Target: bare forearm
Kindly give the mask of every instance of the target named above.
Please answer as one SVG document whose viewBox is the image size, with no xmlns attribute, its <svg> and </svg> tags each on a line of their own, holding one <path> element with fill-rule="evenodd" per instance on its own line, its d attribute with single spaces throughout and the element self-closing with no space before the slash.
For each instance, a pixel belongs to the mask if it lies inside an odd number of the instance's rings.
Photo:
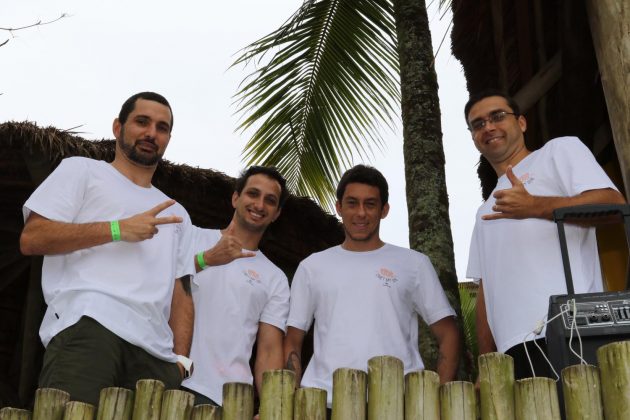
<svg viewBox="0 0 630 420">
<path fill-rule="evenodd" d="M 482 282 L 480 284 L 477 296 L 476 309 L 476 327 L 479 353 L 482 354 L 488 353 L 496 351 L 496 345 L 488 324 L 485 303 Z"/>
<path fill-rule="evenodd" d="M 555 197 L 533 196 L 534 200 L 534 204 L 531 209 L 535 215 L 533 217 L 541 218 L 549 220 L 553 219 L 553 211 L 558 208 L 588 204 L 624 204 L 625 200 L 620 193 L 612 189 L 599 189 L 597 190 L 590 190 L 576 196 L 568 197 Z"/>
<path fill-rule="evenodd" d="M 190 292 L 190 281 L 189 276 L 181 279 L 176 280 L 171 307 L 171 315 L 169 320 L 169 324 L 173 333 L 174 341 L 174 345 L 173 349 L 175 354 L 189 356 L 192 342 L 194 319 L 194 307 L 191 293 Z"/>
<path fill-rule="evenodd" d="M 437 371 L 441 384 L 455 379 L 461 352 L 461 337 L 456 323 L 454 317 L 447 317 L 431 325 L 431 329 L 437 339 L 439 348 L 439 353 L 437 363 Z"/>
<path fill-rule="evenodd" d="M 104 244 L 112 241 L 112 234 L 109 222 L 99 222 L 80 224 L 58 222 L 46 219 L 38 215 L 32 215 L 26 224 L 20 238 L 20 246 L 21 252 L 25 255 L 48 255 L 63 254 Z"/>
<path fill-rule="evenodd" d="M 267 351 L 257 355 L 254 369 L 255 371 L 255 383 L 260 396 L 263 378 L 263 374 L 265 371 L 283 369 L 282 352 L 280 348 L 279 351 Z"/>
<path fill-rule="evenodd" d="M 299 387 L 302 375 L 301 354 L 303 340 L 305 333 L 304 331 L 291 327 L 289 327 L 283 343 L 284 363 L 284 369 L 292 370 L 295 374 L 296 380 L 296 386 Z"/>
</svg>

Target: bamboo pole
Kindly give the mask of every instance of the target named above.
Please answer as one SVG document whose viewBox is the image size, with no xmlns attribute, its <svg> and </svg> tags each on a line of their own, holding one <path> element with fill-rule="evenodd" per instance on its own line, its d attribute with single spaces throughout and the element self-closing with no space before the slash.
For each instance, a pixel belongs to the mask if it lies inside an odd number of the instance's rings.
<svg viewBox="0 0 630 420">
<path fill-rule="evenodd" d="M 377 356 L 368 360 L 368 420 L 403 420 L 404 416 L 404 375 L 403 364 L 401 360 L 391 356 Z"/>
<path fill-rule="evenodd" d="M 101 389 L 97 414 L 97 420 L 130 420 L 132 415 L 133 407 L 133 391 L 124 388 L 116 387 L 109 387 Z"/>
<path fill-rule="evenodd" d="M 366 420 L 366 391 L 367 375 L 365 371 L 345 368 L 339 368 L 334 371 L 333 375 L 332 416 L 332 420 Z"/>
<path fill-rule="evenodd" d="M 0 409 L 0 420 L 31 420 L 31 412 L 27 410 L 8 407 Z"/>
<path fill-rule="evenodd" d="M 606 420 L 618 420 L 622 419 L 626 420 L 630 418 L 630 341 L 623 341 L 604 345 L 597 350 L 597 357 L 601 375 L 602 394 L 604 409 L 604 413 Z"/>
<path fill-rule="evenodd" d="M 194 395 L 188 392 L 172 389 L 164 392 L 160 417 L 160 420 L 189 420 L 192 413 L 194 402 Z"/>
<path fill-rule="evenodd" d="M 327 390 L 316 388 L 301 388 L 296 390 L 294 400 L 294 420 L 326 420 L 327 396 Z"/>
<path fill-rule="evenodd" d="M 70 400 L 70 394 L 61 390 L 50 388 L 42 388 L 36 390 L 33 414 L 33 420 L 62 420 L 64 415 L 65 405 Z"/>
<path fill-rule="evenodd" d="M 574 365 L 563 369 L 561 373 L 562 378 L 564 401 L 566 420 L 580 420 L 584 419 L 593 420 L 604 420 L 601 396 L 601 386 L 598 367 L 590 365 Z"/>
<path fill-rule="evenodd" d="M 478 357 L 480 392 L 480 407 L 481 417 L 485 420 L 513 420 L 515 415 L 514 412 L 514 362 L 511 356 L 501 353 L 487 353 Z"/>
<path fill-rule="evenodd" d="M 295 374 L 292 370 L 275 370 L 265 371 L 263 374 L 262 388 L 260 398 L 260 420 L 293 420 L 293 413 L 294 409 L 293 405 L 296 382 Z"/>
<path fill-rule="evenodd" d="M 192 416 L 192 420 L 221 420 L 222 416 L 221 407 L 214 406 L 209 404 L 201 404 L 203 405 L 198 405 L 193 408 Z"/>
<path fill-rule="evenodd" d="M 94 405 L 82 402 L 74 401 L 70 401 L 66 403 L 65 408 L 64 416 L 63 420 L 94 420 L 95 409 Z"/>
<path fill-rule="evenodd" d="M 424 370 L 407 373 L 405 377 L 405 420 L 431 420 L 440 418 L 439 389 L 440 382 L 438 374 L 432 371 Z"/>
<path fill-rule="evenodd" d="M 556 383 L 553 379 L 542 377 L 536 377 L 516 380 L 514 388 L 515 420 L 561 420 L 560 414 Z"/>
<path fill-rule="evenodd" d="M 139 380 L 136 384 L 135 398 L 134 403 L 133 420 L 157 420 L 159 419 L 163 395 L 165 386 L 160 380 Z"/>
<path fill-rule="evenodd" d="M 225 383 L 222 390 L 223 396 L 223 420 L 252 420 L 254 413 L 254 390 L 252 385 L 247 383 Z"/>
<path fill-rule="evenodd" d="M 471 382 L 463 381 L 455 381 L 444 384 L 440 388 L 440 408 L 442 420 L 476 420 L 476 404 L 474 386 Z"/>
</svg>

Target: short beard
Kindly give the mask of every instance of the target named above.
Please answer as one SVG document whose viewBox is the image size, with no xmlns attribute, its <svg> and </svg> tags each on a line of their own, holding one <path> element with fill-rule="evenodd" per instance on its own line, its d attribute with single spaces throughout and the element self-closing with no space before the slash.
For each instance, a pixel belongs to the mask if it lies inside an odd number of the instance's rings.
<svg viewBox="0 0 630 420">
<path fill-rule="evenodd" d="M 148 166 L 146 167 L 154 166 L 161 160 L 163 155 L 156 152 L 152 155 L 148 155 L 139 153 L 136 149 L 136 145 L 131 145 L 125 142 L 125 138 L 124 129 L 121 130 L 120 138 L 116 140 L 118 145 L 128 159 L 132 162 L 142 166 Z"/>
</svg>

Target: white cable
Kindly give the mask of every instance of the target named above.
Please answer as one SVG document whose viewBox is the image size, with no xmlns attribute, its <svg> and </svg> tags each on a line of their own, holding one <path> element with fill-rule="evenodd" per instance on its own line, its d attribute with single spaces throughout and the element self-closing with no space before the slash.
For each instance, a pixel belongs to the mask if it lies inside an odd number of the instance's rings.
<svg viewBox="0 0 630 420">
<path fill-rule="evenodd" d="M 577 312 L 577 305 L 575 299 L 570 299 L 567 303 L 573 306 L 573 316 L 570 328 L 569 347 L 570 351 L 580 360 L 580 364 L 584 364 L 584 365 L 588 364 L 583 357 L 583 350 L 581 338 L 579 331 L 576 324 Z M 574 328 L 578 337 L 579 345 L 579 354 L 573 349 L 572 344 L 573 334 Z"/>
</svg>

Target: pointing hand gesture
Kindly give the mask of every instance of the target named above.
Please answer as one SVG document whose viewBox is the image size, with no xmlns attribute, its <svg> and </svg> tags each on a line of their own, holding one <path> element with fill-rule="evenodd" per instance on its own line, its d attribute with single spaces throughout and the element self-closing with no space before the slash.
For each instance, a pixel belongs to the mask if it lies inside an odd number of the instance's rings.
<svg viewBox="0 0 630 420">
<path fill-rule="evenodd" d="M 159 213 L 176 203 L 176 200 L 168 200 L 147 211 L 119 221 L 121 240 L 129 242 L 137 242 L 152 238 L 158 231 L 157 225 L 178 223 L 182 222 L 182 217 L 174 216 L 156 217 Z"/>
<path fill-rule="evenodd" d="M 245 251 L 244 253 L 241 240 L 236 236 L 234 223 L 232 222 L 223 232 L 221 238 L 214 247 L 204 252 L 204 260 L 208 266 L 215 266 L 227 264 L 236 259 L 252 257 L 256 255 L 256 252 Z"/>
<path fill-rule="evenodd" d="M 511 219 L 522 219 L 532 217 L 537 217 L 536 212 L 536 198 L 527 191 L 524 185 L 514 174 L 511 166 L 507 166 L 506 175 L 512 186 L 511 188 L 496 191 L 493 195 L 495 199 L 495 204 L 492 209 L 495 213 L 488 214 L 482 216 L 482 220 L 492 220 L 508 218 Z"/>
</svg>

